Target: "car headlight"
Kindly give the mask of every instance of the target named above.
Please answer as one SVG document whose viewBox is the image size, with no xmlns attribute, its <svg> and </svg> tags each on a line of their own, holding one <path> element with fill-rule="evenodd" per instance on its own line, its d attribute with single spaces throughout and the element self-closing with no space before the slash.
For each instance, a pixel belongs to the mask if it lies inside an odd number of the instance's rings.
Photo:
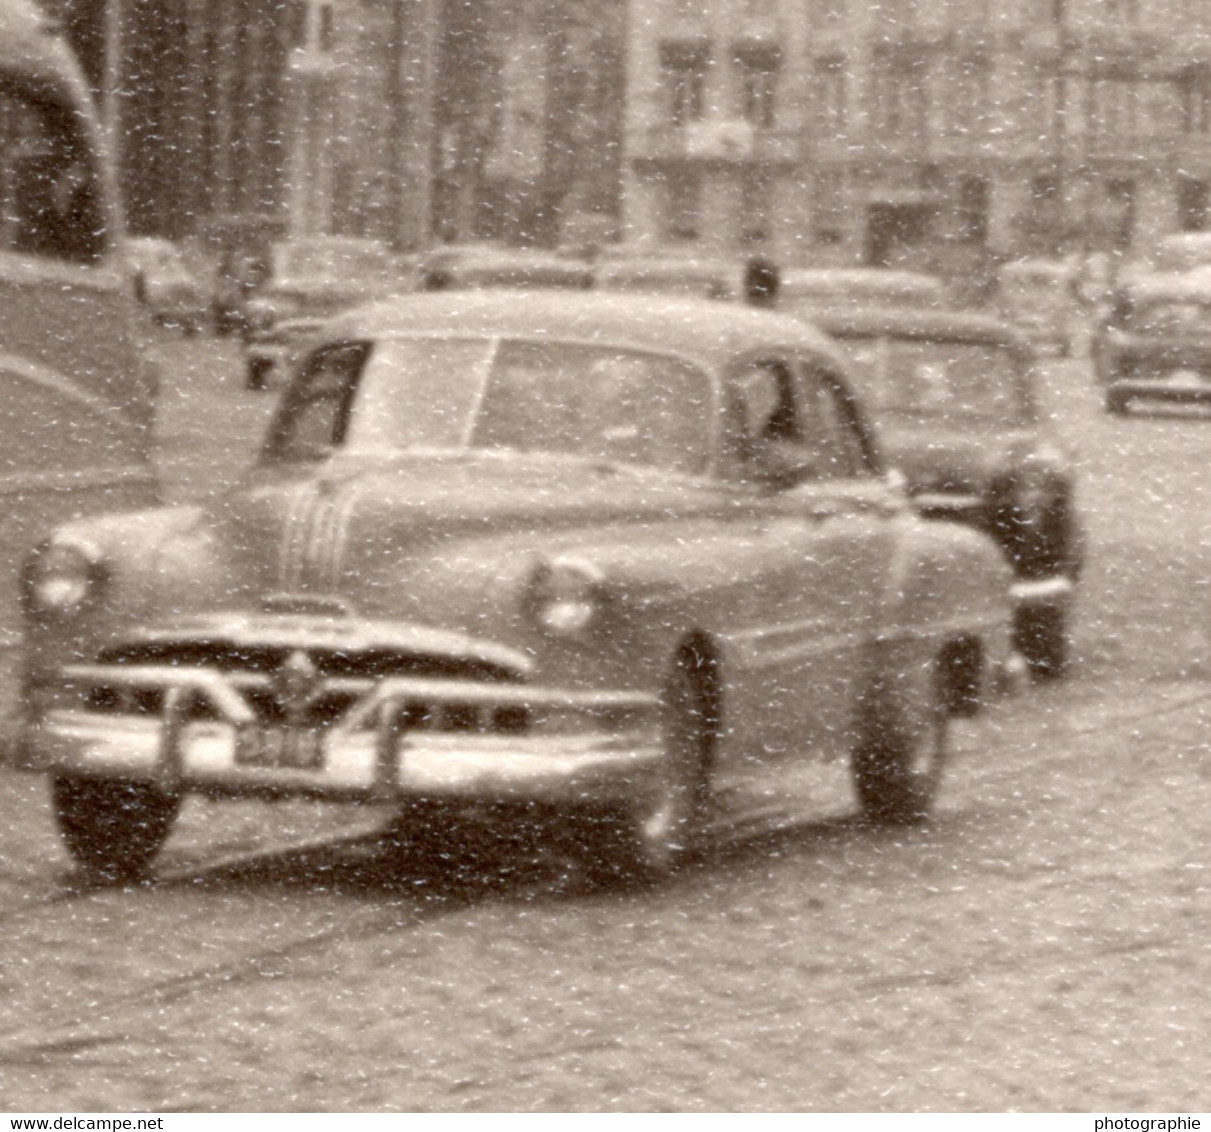
<svg viewBox="0 0 1211 1132">
<path fill-rule="evenodd" d="M 24 592 L 29 612 L 62 616 L 73 616 L 82 610 L 93 598 L 101 578 L 100 555 L 94 548 L 80 543 L 55 541 L 45 544 L 34 552 L 26 566 Z"/>
<path fill-rule="evenodd" d="M 558 557 L 539 564 L 532 575 L 529 600 L 531 618 L 543 629 L 556 636 L 573 637 L 584 633 L 599 617 L 603 609 L 602 584 L 605 576 L 593 564 L 578 558 Z"/>
</svg>

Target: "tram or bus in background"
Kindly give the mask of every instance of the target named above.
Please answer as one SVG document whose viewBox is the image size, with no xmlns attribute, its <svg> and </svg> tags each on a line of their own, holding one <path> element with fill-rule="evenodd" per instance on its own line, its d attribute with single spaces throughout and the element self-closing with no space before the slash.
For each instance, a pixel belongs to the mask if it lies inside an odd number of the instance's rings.
<svg viewBox="0 0 1211 1132">
<path fill-rule="evenodd" d="M 86 84 L 62 36 L 29 0 L 0 0 L 0 503 L 0 645 L 18 644 L 20 567 L 44 532 L 76 514 L 149 505 L 157 495 L 150 458 L 157 377 L 146 350 L 147 317 L 135 298 L 133 274 L 125 256 L 121 216 L 103 137 Z"/>
</svg>

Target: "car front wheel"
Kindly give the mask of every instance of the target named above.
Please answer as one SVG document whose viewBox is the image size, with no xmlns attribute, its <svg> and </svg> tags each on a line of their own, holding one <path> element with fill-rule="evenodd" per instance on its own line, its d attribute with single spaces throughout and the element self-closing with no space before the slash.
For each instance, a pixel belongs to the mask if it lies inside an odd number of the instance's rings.
<svg viewBox="0 0 1211 1132">
<path fill-rule="evenodd" d="M 180 798 L 151 783 L 57 775 L 52 782 L 52 797 L 59 830 L 72 857 L 89 872 L 107 880 L 131 879 L 141 874 L 169 835 L 180 806 Z"/>
<path fill-rule="evenodd" d="M 688 658 L 675 661 L 662 697 L 662 726 L 663 760 L 643 791 L 628 805 L 601 818 L 600 836 L 592 838 L 592 871 L 601 878 L 652 882 L 677 870 L 693 843 L 707 803 L 710 732 L 706 697 Z"/>
<path fill-rule="evenodd" d="M 853 772 L 859 799 L 866 816 L 881 823 L 902 824 L 920 821 L 927 817 L 939 788 L 947 756 L 947 697 L 936 660 L 887 677 L 876 691 L 864 737 L 854 755 Z"/>
</svg>

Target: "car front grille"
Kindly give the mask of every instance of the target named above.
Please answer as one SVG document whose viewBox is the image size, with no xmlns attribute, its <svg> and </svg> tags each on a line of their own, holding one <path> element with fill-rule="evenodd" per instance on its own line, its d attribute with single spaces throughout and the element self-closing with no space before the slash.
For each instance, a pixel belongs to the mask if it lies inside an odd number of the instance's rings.
<svg viewBox="0 0 1211 1132">
<path fill-rule="evenodd" d="M 281 645 L 246 646 L 220 642 L 192 641 L 121 646 L 104 651 L 92 671 L 113 670 L 113 680 L 96 674 L 78 691 L 86 711 L 108 715 L 161 716 L 172 687 L 189 686 L 189 672 L 217 673 L 236 690 L 260 724 L 325 728 L 341 721 L 381 680 L 414 678 L 419 682 L 452 682 L 483 689 L 484 685 L 517 684 L 517 675 L 499 665 L 473 658 L 407 653 L 386 649 L 299 649 Z M 518 704 L 486 702 L 482 695 L 461 702 L 447 695 L 438 700 L 420 695 L 393 701 L 394 723 L 398 729 L 470 733 L 519 733 L 530 727 L 529 712 Z M 184 722 L 219 720 L 223 717 L 211 698 L 200 691 L 188 691 L 176 710 Z M 305 665 L 310 686 L 303 695 L 288 693 L 282 675 L 292 661 Z M 132 681 L 131 672 L 148 673 Z"/>
</svg>

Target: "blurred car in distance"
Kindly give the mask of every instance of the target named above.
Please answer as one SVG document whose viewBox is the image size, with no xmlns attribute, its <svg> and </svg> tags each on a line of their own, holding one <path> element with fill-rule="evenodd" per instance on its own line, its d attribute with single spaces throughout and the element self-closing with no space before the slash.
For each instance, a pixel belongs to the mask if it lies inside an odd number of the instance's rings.
<svg viewBox="0 0 1211 1132">
<path fill-rule="evenodd" d="M 136 296 L 160 325 L 178 328 L 188 334 L 196 334 L 209 326 L 211 314 L 211 297 L 205 284 L 190 268 L 180 247 L 169 240 L 156 237 L 129 237 L 124 244 L 134 272 Z"/>
<path fill-rule="evenodd" d="M 594 285 L 604 291 L 632 292 L 739 301 L 744 295 L 745 264 L 740 258 L 632 253 L 613 251 L 594 264 Z"/>
<path fill-rule="evenodd" d="M 1123 414 L 1132 403 L 1147 401 L 1175 404 L 1211 403 L 1211 267 L 1173 273 L 1152 273 L 1135 276 L 1121 284 L 1108 317 L 1094 332 L 1092 350 L 1095 377 L 1104 389 L 1105 407 L 1112 414 Z"/>
<path fill-rule="evenodd" d="M 282 367 L 325 319 L 356 304 L 413 289 L 416 282 L 399 257 L 383 242 L 366 238 L 325 235 L 291 239 L 271 246 L 267 274 L 247 300 L 244 306 L 246 383 L 252 389 L 265 388 L 274 373 Z"/>
<path fill-rule="evenodd" d="M 449 819 L 466 810 L 519 830 L 563 832 L 588 869 L 610 877 L 659 877 L 695 848 L 771 813 L 818 813 L 820 776 L 834 775 L 872 821 L 913 822 L 927 816 L 945 767 L 949 717 L 974 710 L 1011 656 L 1010 570 L 997 546 L 969 527 L 922 519 L 882 467 L 871 424 L 852 395 L 841 356 L 820 332 L 796 320 L 734 304 L 595 293 L 486 290 L 406 295 L 347 312 L 329 321 L 282 396 L 259 463 L 229 494 L 198 505 L 86 517 L 58 529 L 29 563 L 24 765 L 48 772 L 60 831 L 77 863 L 103 878 L 137 875 L 162 845 L 184 796 L 335 799 L 381 807 L 404 844 L 446 834 Z"/>
<path fill-rule="evenodd" d="M 862 306 L 873 303 L 883 306 L 908 307 L 919 309 L 945 308 L 951 305 L 947 286 L 940 277 L 924 272 L 878 267 L 850 267 L 798 268 L 793 267 L 780 270 L 777 309 L 793 315 L 808 316 L 818 310 L 846 309 L 855 305 Z"/>
<path fill-rule="evenodd" d="M 1165 234 L 1159 238 L 1148 257 L 1152 271 L 1163 274 L 1184 272 L 1203 267 L 1211 267 L 1211 231 L 1184 231 Z"/>
<path fill-rule="evenodd" d="M 418 265 L 417 289 L 427 291 L 496 288 L 529 289 L 587 289 L 593 285 L 592 272 L 587 262 L 579 258 L 543 249 L 532 249 L 485 243 L 442 245 L 422 255 Z"/>
<path fill-rule="evenodd" d="M 1032 258 L 1010 261 L 1000 266 L 996 274 L 995 307 L 1000 316 L 1017 327 L 1037 346 L 1054 350 L 1061 358 L 1073 354 L 1078 329 L 1084 317 L 1078 292 L 1079 267 L 1071 261 L 1058 259 Z"/>
<path fill-rule="evenodd" d="M 1069 663 L 1071 610 L 1084 556 L 1084 534 L 1076 509 L 1076 467 L 1037 412 L 1034 390 L 1036 356 L 1026 339 L 1004 321 L 978 313 L 879 308 L 873 305 L 813 316 L 814 323 L 829 333 L 851 361 L 855 383 L 878 423 L 887 462 L 905 475 L 910 495 L 924 515 L 961 521 L 987 533 L 1002 549 L 1014 569 L 1015 645 L 1033 673 L 1045 677 L 1062 675 Z"/>
</svg>

